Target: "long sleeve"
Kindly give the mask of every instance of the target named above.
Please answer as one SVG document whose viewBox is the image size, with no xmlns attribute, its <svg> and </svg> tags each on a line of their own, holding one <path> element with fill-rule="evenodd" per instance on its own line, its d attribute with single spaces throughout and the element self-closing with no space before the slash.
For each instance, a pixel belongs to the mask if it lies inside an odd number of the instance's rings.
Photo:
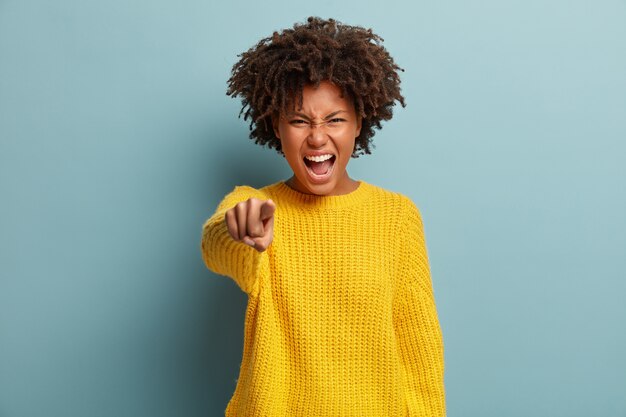
<svg viewBox="0 0 626 417">
<path fill-rule="evenodd" d="M 444 355 L 443 338 L 438 319 L 431 278 L 427 251 L 420 212 L 407 196 L 406 203 L 407 208 L 401 232 L 402 246 L 400 265 L 400 282 L 394 302 L 394 324 L 402 367 L 406 383 L 405 393 L 408 406 L 408 417 L 442 417 L 446 415 L 444 380 Z"/>
<path fill-rule="evenodd" d="M 235 241 L 229 234 L 225 220 L 225 212 L 240 202 L 245 201 L 251 197 L 266 199 L 268 198 L 257 190 L 248 186 L 236 186 L 233 191 L 227 194 L 219 204 L 215 212 L 204 224 L 202 230 L 201 249 L 202 257 L 207 267 L 216 274 L 231 277 L 242 290 L 249 295 L 254 296 L 258 295 L 260 275 L 264 273 L 269 273 L 269 263 L 267 251 L 260 252 L 242 242 Z"/>
</svg>

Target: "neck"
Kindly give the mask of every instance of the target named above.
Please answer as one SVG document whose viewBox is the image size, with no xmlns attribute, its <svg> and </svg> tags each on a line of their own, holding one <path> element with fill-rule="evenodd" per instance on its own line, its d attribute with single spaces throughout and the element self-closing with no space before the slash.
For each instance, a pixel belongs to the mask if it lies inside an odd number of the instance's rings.
<svg viewBox="0 0 626 417">
<path fill-rule="evenodd" d="M 330 193 L 326 194 L 315 194 L 310 192 L 304 185 L 300 183 L 295 175 L 294 175 L 284 182 L 286 185 L 295 190 L 305 194 L 316 195 L 321 195 L 334 196 L 339 195 L 348 194 L 356 190 L 359 186 L 359 182 L 350 178 L 348 174 L 346 170 L 344 178 L 340 182 Z"/>
</svg>

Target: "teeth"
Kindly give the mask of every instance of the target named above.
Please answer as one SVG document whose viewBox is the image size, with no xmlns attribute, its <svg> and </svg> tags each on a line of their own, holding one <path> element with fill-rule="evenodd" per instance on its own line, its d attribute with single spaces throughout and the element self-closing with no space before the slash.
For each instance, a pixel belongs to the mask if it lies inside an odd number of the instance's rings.
<svg viewBox="0 0 626 417">
<path fill-rule="evenodd" d="M 316 156 L 305 156 L 306 159 L 316 162 L 322 162 L 331 158 L 334 155 L 328 154 L 324 155 Z"/>
</svg>

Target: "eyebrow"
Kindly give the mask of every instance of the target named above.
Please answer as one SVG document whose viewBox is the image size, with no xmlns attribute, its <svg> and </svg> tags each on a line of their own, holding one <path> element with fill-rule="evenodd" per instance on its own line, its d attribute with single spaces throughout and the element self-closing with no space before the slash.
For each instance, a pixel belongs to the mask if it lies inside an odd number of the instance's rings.
<svg viewBox="0 0 626 417">
<path fill-rule="evenodd" d="M 324 117 L 324 120 L 331 118 L 339 113 L 346 112 L 347 114 L 347 111 L 345 110 L 338 110 Z M 311 120 L 308 116 L 302 113 L 298 112 L 295 112 L 291 115 L 294 116 L 299 116 L 308 120 Z"/>
</svg>

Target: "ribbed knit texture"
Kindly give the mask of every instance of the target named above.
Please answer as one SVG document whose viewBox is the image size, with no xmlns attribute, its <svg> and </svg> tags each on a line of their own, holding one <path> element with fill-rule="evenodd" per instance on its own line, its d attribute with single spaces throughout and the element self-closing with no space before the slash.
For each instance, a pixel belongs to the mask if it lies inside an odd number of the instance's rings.
<svg viewBox="0 0 626 417">
<path fill-rule="evenodd" d="M 226 417 L 275 416 L 340 417 L 445 416 L 443 339 L 438 320 L 420 211 L 408 197 L 362 181 L 354 192 L 337 196 L 319 196 L 300 193 L 281 181 L 259 189 L 238 185 L 222 200 L 214 214 L 204 223 L 201 244 L 202 256 L 208 268 L 218 274 L 231 277 L 249 297 L 245 318 L 243 355 L 236 387 L 225 411 Z M 230 237 L 224 219 L 226 210 L 251 197 L 273 200 L 276 204 L 273 241 L 266 251 L 260 252 Z"/>
</svg>

